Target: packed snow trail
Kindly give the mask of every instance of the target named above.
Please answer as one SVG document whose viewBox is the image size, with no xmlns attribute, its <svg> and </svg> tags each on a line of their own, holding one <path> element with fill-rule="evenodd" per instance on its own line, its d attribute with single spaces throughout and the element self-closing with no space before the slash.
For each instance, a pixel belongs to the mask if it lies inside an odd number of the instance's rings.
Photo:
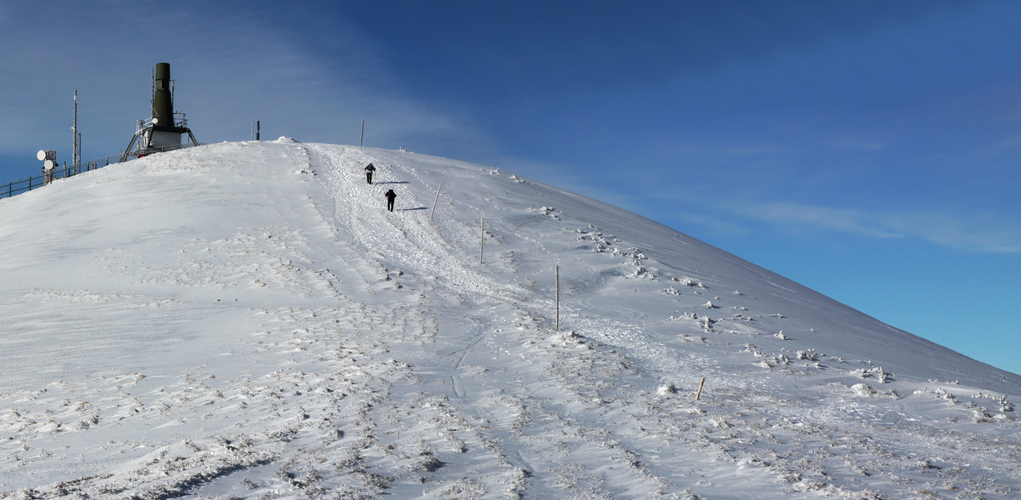
<svg viewBox="0 0 1021 500">
<path fill-rule="evenodd" d="M 714 498 L 1018 498 L 1021 481 L 1018 423 L 1013 408 L 1021 380 L 867 317 L 750 263 L 623 210 L 490 168 L 398 151 L 281 141 L 227 143 L 162 154 L 88 173 L 12 199 L 0 200 L 0 312 L 6 320 L 0 327 L 0 498 Z M 562 331 L 554 331 L 552 266 L 561 265 Z M 479 264 L 479 220 L 485 216 L 485 255 Z M 398 192 L 396 211 L 386 212 L 383 192 Z M 380 168 L 369 186 L 362 169 L 370 162 Z M 700 400 L 693 397 L 702 377 L 708 378 Z M 443 183 L 434 218 L 431 203 Z"/>
</svg>

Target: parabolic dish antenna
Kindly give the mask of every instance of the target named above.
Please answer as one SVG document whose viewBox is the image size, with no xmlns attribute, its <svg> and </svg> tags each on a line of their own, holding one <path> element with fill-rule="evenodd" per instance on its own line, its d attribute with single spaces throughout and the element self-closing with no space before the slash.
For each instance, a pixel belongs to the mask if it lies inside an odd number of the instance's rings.
<svg viewBox="0 0 1021 500">
<path fill-rule="evenodd" d="M 44 166 L 45 170 L 51 170 L 53 169 L 55 165 L 53 161 L 51 160 L 46 160 Z"/>
<path fill-rule="evenodd" d="M 39 161 L 43 161 L 46 160 L 46 151 L 44 150 L 40 150 L 37 154 L 37 158 Z"/>
</svg>

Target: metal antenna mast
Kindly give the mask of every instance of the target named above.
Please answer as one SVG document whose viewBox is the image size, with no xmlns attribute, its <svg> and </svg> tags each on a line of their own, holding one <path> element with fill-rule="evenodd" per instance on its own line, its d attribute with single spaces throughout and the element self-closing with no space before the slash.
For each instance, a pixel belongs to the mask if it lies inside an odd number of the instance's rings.
<svg viewBox="0 0 1021 500">
<path fill-rule="evenodd" d="M 77 90 L 75 90 L 74 97 L 74 121 L 72 129 L 73 141 L 72 170 L 74 174 L 80 173 L 81 157 L 81 135 L 78 131 L 77 126 L 77 117 L 78 113 L 77 98 Z"/>
</svg>

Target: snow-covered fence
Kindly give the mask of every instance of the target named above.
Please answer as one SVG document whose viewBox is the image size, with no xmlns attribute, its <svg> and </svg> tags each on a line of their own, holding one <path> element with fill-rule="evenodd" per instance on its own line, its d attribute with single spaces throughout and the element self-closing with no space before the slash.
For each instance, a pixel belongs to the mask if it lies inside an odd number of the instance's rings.
<svg viewBox="0 0 1021 500">
<path fill-rule="evenodd" d="M 42 173 L 38 175 L 9 182 L 10 183 L 0 185 L 0 198 L 10 197 L 41 187 L 47 183 L 46 174 Z M 66 164 L 58 169 L 53 169 L 51 180 L 70 177 L 81 173 L 82 167 L 75 168 Z M 89 161 L 84 164 L 84 171 L 94 170 L 109 164 L 111 158 L 119 158 L 119 154 L 115 156 L 109 157 Z"/>
<path fill-rule="evenodd" d="M 0 192 L 0 198 L 5 198 L 42 186 L 45 180 L 43 175 L 37 176 L 10 182 L 3 186 Z"/>
<path fill-rule="evenodd" d="M 0 185 L 0 198 L 6 198 L 19 194 L 44 186 L 49 181 L 57 179 L 70 177 L 80 172 L 70 166 L 66 165 L 58 169 L 54 169 L 47 180 L 47 174 L 41 173 L 38 175 L 13 181 L 6 184 Z M 87 170 L 98 168 L 91 161 L 85 164 Z"/>
<path fill-rule="evenodd" d="M 107 166 L 112 163 L 116 163 L 122 160 L 123 153 L 117 154 L 90 160 L 86 162 L 77 168 L 66 164 L 59 168 L 53 168 L 52 180 L 71 177 L 78 174 Z M 46 175 L 42 173 L 38 175 L 9 182 L 5 184 L 0 184 L 0 199 L 10 197 L 44 186 L 46 183 Z M 185 145 L 181 147 L 191 147 L 194 145 Z M 135 159 L 135 157 L 128 157 L 128 159 Z M 181 149 L 175 147 L 172 149 Z"/>
</svg>

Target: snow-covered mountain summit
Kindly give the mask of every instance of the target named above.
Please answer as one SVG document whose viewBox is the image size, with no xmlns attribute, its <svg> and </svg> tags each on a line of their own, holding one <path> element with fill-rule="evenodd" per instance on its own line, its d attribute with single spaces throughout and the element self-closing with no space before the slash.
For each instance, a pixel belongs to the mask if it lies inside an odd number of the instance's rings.
<svg viewBox="0 0 1021 500">
<path fill-rule="evenodd" d="M 1021 498 L 1019 425 L 1011 402 L 1021 396 L 1021 379 L 875 320 L 746 261 L 627 211 L 491 168 L 404 152 L 295 142 L 283 139 L 270 142 L 226 143 L 161 154 L 91 172 L 0 202 L 0 498 L 367 498 L 389 495 L 399 498 Z M 560 332 L 557 324 L 555 265 L 560 269 Z M 366 184 L 363 169 L 371 161 L 377 168 L 373 185 Z M 395 212 L 386 211 L 384 192 L 397 193 Z"/>
</svg>

